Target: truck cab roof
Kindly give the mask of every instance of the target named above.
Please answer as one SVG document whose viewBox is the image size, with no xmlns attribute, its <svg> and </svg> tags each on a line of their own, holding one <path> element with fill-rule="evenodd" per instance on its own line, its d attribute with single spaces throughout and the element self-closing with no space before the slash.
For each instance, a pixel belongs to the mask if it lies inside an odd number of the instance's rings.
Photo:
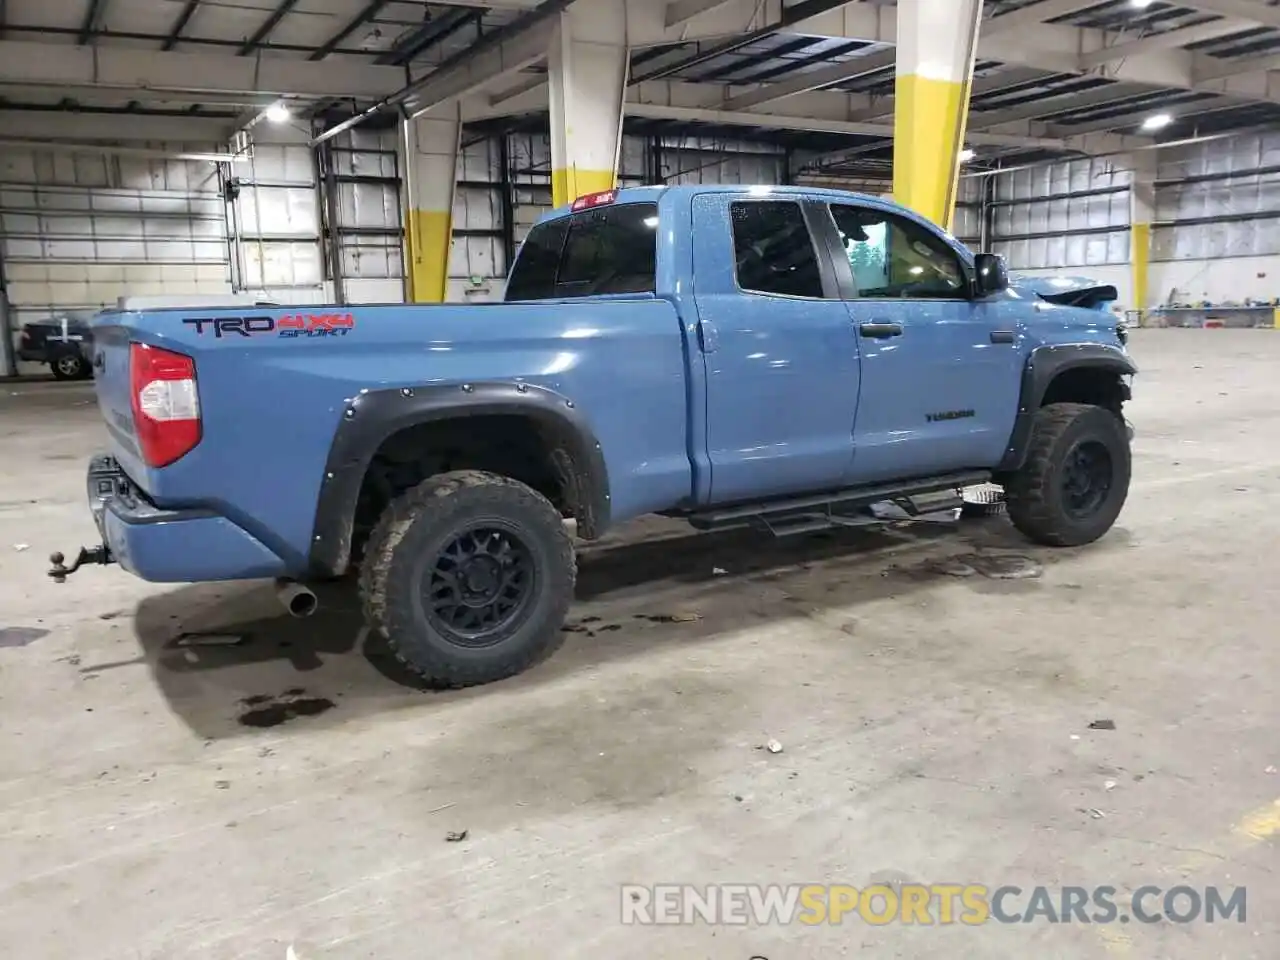
<svg viewBox="0 0 1280 960">
<path fill-rule="evenodd" d="M 677 200 L 681 198 L 714 193 L 752 196 L 757 198 L 778 197 L 828 199 L 854 202 L 885 208 L 904 209 L 892 201 L 873 195 L 820 187 L 797 185 L 691 184 L 624 187 L 588 196 L 597 198 L 605 193 L 613 193 L 613 199 L 606 202 L 619 204 L 643 202 L 654 203 L 668 197 Z M 585 208 L 571 204 L 558 207 L 544 215 L 539 222 L 569 215 Z"/>
</svg>

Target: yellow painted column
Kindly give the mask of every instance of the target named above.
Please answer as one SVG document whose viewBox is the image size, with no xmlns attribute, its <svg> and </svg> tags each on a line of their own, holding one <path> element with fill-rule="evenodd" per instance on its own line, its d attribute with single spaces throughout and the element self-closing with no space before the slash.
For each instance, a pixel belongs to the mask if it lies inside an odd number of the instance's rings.
<svg viewBox="0 0 1280 960">
<path fill-rule="evenodd" d="M 1145 312 L 1150 306 L 1150 260 L 1152 237 L 1152 223 L 1155 213 L 1156 150 L 1131 155 L 1130 228 L 1131 309 L 1139 312 L 1141 320 L 1145 318 Z"/>
<path fill-rule="evenodd" d="M 408 301 L 416 303 L 438 303 L 446 300 L 451 244 L 452 211 L 457 179 L 456 169 L 461 125 L 455 105 L 441 105 L 440 116 L 433 112 L 403 123 L 404 210 L 406 286 Z"/>
<path fill-rule="evenodd" d="M 548 55 L 553 201 L 557 207 L 589 194 L 610 189 L 616 185 L 622 130 L 623 108 L 629 65 L 625 0 L 594 0 L 572 5 L 559 18 L 559 26 Z"/>
<path fill-rule="evenodd" d="M 893 184 L 894 199 L 950 230 L 958 190 L 959 156 L 963 146 L 977 40 L 983 0 L 897 0 L 897 54 L 895 100 Z"/>
</svg>

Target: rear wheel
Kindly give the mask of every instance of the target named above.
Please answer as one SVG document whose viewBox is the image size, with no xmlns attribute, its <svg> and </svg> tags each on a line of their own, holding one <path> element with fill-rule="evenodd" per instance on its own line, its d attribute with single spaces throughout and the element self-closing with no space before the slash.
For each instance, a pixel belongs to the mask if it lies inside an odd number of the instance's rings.
<svg viewBox="0 0 1280 960">
<path fill-rule="evenodd" d="M 552 653 L 563 642 L 562 624 L 573 597 L 576 569 L 573 545 L 558 510 L 538 492 L 509 478 L 475 471 L 459 471 L 432 477 L 392 502 L 370 535 L 361 569 L 360 585 L 367 621 L 385 637 L 391 650 L 409 669 L 434 686 L 469 686 L 515 675 Z"/>
<path fill-rule="evenodd" d="M 1113 412 L 1103 407 L 1074 403 L 1062 403 L 1045 406 L 1036 413 L 1027 458 L 1022 468 L 1005 482 L 1009 518 L 1024 535 L 1039 543 L 1055 546 L 1076 546 L 1096 541 L 1112 527 L 1127 498 L 1131 472 L 1131 458 L 1125 423 Z"/>
<path fill-rule="evenodd" d="M 90 369 L 83 356 L 77 351 L 65 351 L 58 354 L 51 359 L 49 365 L 56 380 L 75 380 L 85 378 Z"/>
</svg>

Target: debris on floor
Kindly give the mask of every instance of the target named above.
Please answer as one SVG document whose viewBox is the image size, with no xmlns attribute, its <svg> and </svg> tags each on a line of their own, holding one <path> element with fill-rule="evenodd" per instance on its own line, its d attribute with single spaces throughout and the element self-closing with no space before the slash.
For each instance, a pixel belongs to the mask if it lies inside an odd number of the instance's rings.
<svg viewBox="0 0 1280 960">
<path fill-rule="evenodd" d="M 238 646 L 244 643 L 249 637 L 245 634 L 211 632 L 207 633 L 197 632 L 182 633 L 174 640 L 174 645 L 181 648 L 198 647 L 215 647 Z"/>
<path fill-rule="evenodd" d="M 23 543 L 17 543 L 13 545 L 16 552 L 21 552 L 25 551 L 29 549 L 29 544 Z"/>
<path fill-rule="evenodd" d="M 1110 719 L 1102 719 L 1091 722 L 1087 727 L 1092 730 L 1116 730 L 1116 723 Z"/>
<path fill-rule="evenodd" d="M 676 623 L 696 622 L 702 619 L 700 614 L 692 612 L 678 612 L 670 614 L 636 614 L 634 618 L 646 620 L 650 622 L 667 624 Z"/>
<path fill-rule="evenodd" d="M 467 839 L 470 832 L 466 829 L 456 832 L 451 831 L 446 834 L 446 842 L 453 843 L 461 842 Z"/>
<path fill-rule="evenodd" d="M 770 739 L 765 746 L 770 754 L 779 754 L 783 752 L 783 746 L 777 739 Z"/>
</svg>

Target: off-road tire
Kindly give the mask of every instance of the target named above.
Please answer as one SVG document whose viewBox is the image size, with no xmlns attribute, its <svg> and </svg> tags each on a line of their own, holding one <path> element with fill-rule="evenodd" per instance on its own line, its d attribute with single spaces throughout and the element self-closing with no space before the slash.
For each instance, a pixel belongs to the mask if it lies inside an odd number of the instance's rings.
<svg viewBox="0 0 1280 960">
<path fill-rule="evenodd" d="M 77 351 L 59 351 L 48 363 L 55 380 L 68 381 L 84 379 L 91 374 L 91 368 L 83 356 Z"/>
<path fill-rule="evenodd" d="M 1127 496 L 1131 473 L 1131 453 L 1124 422 L 1115 412 L 1099 406 L 1076 403 L 1058 403 L 1045 406 L 1035 413 L 1027 456 L 1023 467 L 1005 481 L 1008 514 L 1015 527 L 1032 541 L 1049 546 L 1078 546 L 1096 541 L 1110 529 L 1121 512 Z M 1064 469 L 1070 455 L 1083 443 L 1100 444 L 1107 451 L 1111 466 L 1110 485 L 1097 509 L 1085 517 L 1072 516 L 1064 500 Z"/>
<path fill-rule="evenodd" d="M 431 477 L 389 504 L 369 537 L 358 581 L 367 624 L 383 636 L 391 651 L 407 669 L 433 687 L 463 687 L 496 681 L 519 673 L 552 654 L 565 640 L 561 627 L 573 598 L 576 575 L 575 549 L 559 512 L 545 497 L 524 484 L 498 475 L 475 471 L 457 471 Z M 422 583 L 442 551 L 468 528 L 481 523 L 498 523 L 518 537 L 532 559 L 533 585 L 526 605 L 515 621 L 495 633 L 491 646 L 464 646 L 436 627 L 425 607 Z"/>
</svg>

